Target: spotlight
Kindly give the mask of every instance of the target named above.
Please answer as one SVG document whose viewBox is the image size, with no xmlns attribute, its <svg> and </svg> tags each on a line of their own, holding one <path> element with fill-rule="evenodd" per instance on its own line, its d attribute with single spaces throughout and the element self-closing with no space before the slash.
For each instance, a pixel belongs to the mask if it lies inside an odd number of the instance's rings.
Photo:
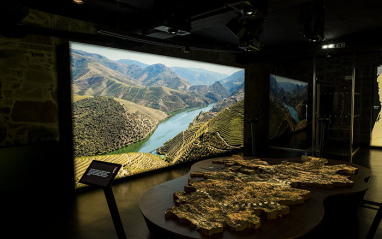
<svg viewBox="0 0 382 239">
<path fill-rule="evenodd" d="M 268 1 L 266 0 L 246 0 L 242 6 L 242 14 L 245 15 L 253 17 L 257 16 L 258 14 L 261 15 L 267 15 L 268 9 Z"/>
<path fill-rule="evenodd" d="M 178 33 L 178 29 L 170 28 L 168 28 L 168 33 L 173 34 L 174 34 L 174 35 Z"/>
<path fill-rule="evenodd" d="M 79 5 L 84 4 L 85 1 L 83 0 L 73 0 L 73 4 L 74 3 Z"/>
<path fill-rule="evenodd" d="M 331 49 L 335 48 L 335 44 L 325 44 L 327 45 L 322 45 L 322 49 Z"/>
<path fill-rule="evenodd" d="M 339 48 L 343 48 L 345 47 L 345 43 L 339 43 L 335 44 L 333 43 L 331 44 L 326 44 L 321 46 L 322 49 L 330 49 Z"/>
</svg>

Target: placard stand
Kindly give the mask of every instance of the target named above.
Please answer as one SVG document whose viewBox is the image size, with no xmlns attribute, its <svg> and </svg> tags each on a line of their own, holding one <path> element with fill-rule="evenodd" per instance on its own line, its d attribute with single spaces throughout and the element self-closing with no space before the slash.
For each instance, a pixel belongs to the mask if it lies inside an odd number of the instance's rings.
<svg viewBox="0 0 382 239">
<path fill-rule="evenodd" d="M 111 214 L 115 229 L 117 233 L 118 239 L 126 239 L 126 237 L 122 222 L 120 217 L 117 205 L 115 200 L 114 195 L 110 186 L 108 187 L 103 188 L 104 192 L 107 202 L 109 209 L 109 210 Z"/>
<path fill-rule="evenodd" d="M 366 238 L 367 239 L 373 239 L 375 234 L 382 219 L 382 204 L 380 204 L 379 208 L 371 225 L 367 235 Z"/>
<path fill-rule="evenodd" d="M 82 177 L 79 182 L 89 185 L 98 186 L 102 187 L 108 204 L 109 210 L 111 214 L 115 229 L 117 233 L 118 239 L 126 239 L 126 235 L 123 226 L 113 192 L 111 187 L 111 183 L 117 174 L 122 165 L 112 163 L 93 160 L 87 169 Z"/>
</svg>

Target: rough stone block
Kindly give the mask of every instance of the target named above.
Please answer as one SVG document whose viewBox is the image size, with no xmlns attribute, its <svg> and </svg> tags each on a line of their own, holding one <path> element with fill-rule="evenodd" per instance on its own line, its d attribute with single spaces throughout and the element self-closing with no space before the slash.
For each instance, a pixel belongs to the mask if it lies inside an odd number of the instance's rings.
<svg viewBox="0 0 382 239">
<path fill-rule="evenodd" d="M 17 101 L 14 105 L 11 116 L 14 121 L 29 122 L 52 123 L 58 123 L 58 107 L 52 102 L 46 101 L 48 102 L 25 101 Z"/>
</svg>

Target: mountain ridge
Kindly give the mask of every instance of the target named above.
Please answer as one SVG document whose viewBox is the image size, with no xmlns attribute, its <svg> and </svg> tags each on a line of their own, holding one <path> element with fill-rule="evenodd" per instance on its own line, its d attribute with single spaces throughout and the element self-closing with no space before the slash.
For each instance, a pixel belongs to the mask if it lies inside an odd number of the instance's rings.
<svg viewBox="0 0 382 239">
<path fill-rule="evenodd" d="M 232 93 L 237 90 L 244 86 L 245 72 L 244 70 L 240 70 L 227 77 L 219 81 L 228 89 L 230 93 Z"/>
<path fill-rule="evenodd" d="M 230 92 L 221 82 L 216 81 L 210 85 L 193 85 L 183 78 L 177 75 L 171 68 L 159 63 L 147 66 L 143 68 L 137 65 L 130 65 L 116 61 L 111 60 L 98 54 L 90 53 L 78 50 L 72 50 L 71 55 L 72 81 L 72 86 L 73 92 L 79 95 L 104 96 L 127 100 L 144 106 L 170 113 L 181 109 L 204 106 L 221 100 L 229 96 Z M 231 78 L 237 81 L 237 77 Z M 198 69 L 200 72 L 205 70 Z"/>
<path fill-rule="evenodd" d="M 217 81 L 225 78 L 229 76 L 229 75 L 216 72 L 210 71 L 204 69 L 198 68 L 175 67 L 170 67 L 175 73 L 186 80 L 193 85 L 210 85 Z"/>
</svg>

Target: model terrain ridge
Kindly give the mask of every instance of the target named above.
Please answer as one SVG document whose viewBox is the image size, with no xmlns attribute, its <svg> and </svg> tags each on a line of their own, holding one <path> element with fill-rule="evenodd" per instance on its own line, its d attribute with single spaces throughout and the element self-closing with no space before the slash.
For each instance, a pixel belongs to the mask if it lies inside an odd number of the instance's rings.
<svg viewBox="0 0 382 239">
<path fill-rule="evenodd" d="M 245 159 L 237 155 L 228 158 L 214 160 L 213 163 L 224 164 L 224 167 L 216 171 L 201 172 L 197 171 L 191 172 L 188 184 L 183 191 L 178 191 L 174 193 L 175 206 L 165 211 L 165 218 L 176 220 L 200 230 L 201 234 L 209 236 L 218 233 L 222 233 L 225 227 L 235 231 L 241 231 L 247 228 L 258 229 L 261 225 L 261 220 L 273 220 L 289 213 L 290 209 L 289 205 L 302 204 L 311 197 L 310 191 L 303 188 L 316 187 L 322 188 L 347 187 L 353 186 L 353 181 L 349 180 L 349 175 L 357 173 L 358 169 L 344 164 L 326 166 L 327 159 L 308 156 L 302 156 L 302 163 L 284 161 L 276 165 L 270 165 L 265 161 L 258 159 Z"/>
</svg>

